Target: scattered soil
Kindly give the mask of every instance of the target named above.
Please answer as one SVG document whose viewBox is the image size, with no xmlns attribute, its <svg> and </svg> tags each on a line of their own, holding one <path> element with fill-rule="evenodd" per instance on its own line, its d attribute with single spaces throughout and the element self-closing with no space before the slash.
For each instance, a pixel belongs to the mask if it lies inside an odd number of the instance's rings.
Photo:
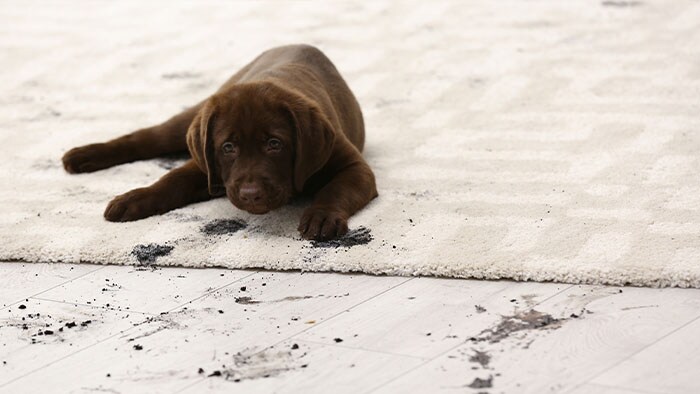
<svg viewBox="0 0 700 394">
<path fill-rule="evenodd" d="M 479 305 L 475 305 L 475 309 L 477 313 L 483 313 L 487 311 L 483 306 Z"/>
<path fill-rule="evenodd" d="M 494 328 L 484 330 L 476 337 L 471 339 L 477 342 L 486 341 L 490 343 L 497 343 L 516 332 L 528 330 L 546 330 L 559 328 L 566 319 L 557 319 L 548 314 L 541 313 L 531 308 L 530 310 L 517 313 L 511 316 L 503 316 L 498 325 Z"/>
<path fill-rule="evenodd" d="M 151 264 L 155 262 L 158 257 L 166 256 L 169 255 L 174 248 L 174 246 L 166 245 L 161 245 L 153 243 L 146 245 L 140 244 L 135 246 L 132 251 L 131 254 L 135 256 L 140 264 Z"/>
<path fill-rule="evenodd" d="M 235 219 L 216 219 L 211 221 L 206 224 L 201 228 L 201 232 L 207 235 L 225 235 L 232 234 L 244 229 L 248 226 L 246 222 L 241 220 Z"/>
</svg>

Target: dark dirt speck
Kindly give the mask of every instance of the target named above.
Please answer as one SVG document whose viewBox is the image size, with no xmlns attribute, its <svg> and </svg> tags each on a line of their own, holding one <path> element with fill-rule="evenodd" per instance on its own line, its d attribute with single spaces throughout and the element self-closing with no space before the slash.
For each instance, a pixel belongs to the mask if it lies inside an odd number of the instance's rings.
<svg viewBox="0 0 700 394">
<path fill-rule="evenodd" d="M 334 338 L 334 342 L 338 343 L 343 342 L 343 339 L 339 338 Z"/>
<path fill-rule="evenodd" d="M 140 244 L 135 246 L 132 251 L 131 254 L 135 256 L 139 263 L 143 264 L 154 263 L 158 257 L 167 256 L 174 248 L 173 246 L 165 245 L 160 245 L 153 243 L 146 245 Z"/>
<path fill-rule="evenodd" d="M 132 347 L 136 350 L 142 350 L 143 348 L 143 346 L 138 344 L 137 344 Z"/>
<path fill-rule="evenodd" d="M 22 304 L 18 306 L 18 309 L 26 309 L 26 306 L 23 304 Z"/>
<path fill-rule="evenodd" d="M 338 239 L 323 241 L 312 241 L 312 246 L 316 248 L 338 248 L 343 247 L 348 248 L 354 246 L 367 244 L 373 240 L 373 236 L 371 234 L 371 230 L 365 227 L 360 227 L 350 231 L 344 236 Z"/>
<path fill-rule="evenodd" d="M 206 224 L 201 228 L 201 232 L 207 235 L 221 235 L 232 234 L 247 227 L 247 223 L 244 221 L 236 219 L 216 219 L 211 221 Z"/>
</svg>

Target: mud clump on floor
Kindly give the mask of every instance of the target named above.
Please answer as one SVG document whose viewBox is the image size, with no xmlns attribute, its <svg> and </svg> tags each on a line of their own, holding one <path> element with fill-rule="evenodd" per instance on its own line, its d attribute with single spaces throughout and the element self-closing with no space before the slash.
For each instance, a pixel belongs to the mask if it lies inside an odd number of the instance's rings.
<svg viewBox="0 0 700 394">
<path fill-rule="evenodd" d="M 236 219 L 217 219 L 207 223 L 201 228 L 201 232 L 207 235 L 223 235 L 232 234 L 237 232 L 247 227 L 247 223 L 244 221 Z"/>
<path fill-rule="evenodd" d="M 472 383 L 466 386 L 468 387 L 477 389 L 486 388 L 491 388 L 493 385 L 493 378 L 494 377 L 490 376 L 488 378 L 484 379 L 479 378 L 475 378 Z"/>
<path fill-rule="evenodd" d="M 161 245 L 153 243 L 146 245 L 140 244 L 135 246 L 132 251 L 131 254 L 135 256 L 140 264 L 150 264 L 155 262 L 158 257 L 166 256 L 169 255 L 174 248 L 174 246 L 166 245 Z"/>
<path fill-rule="evenodd" d="M 504 316 L 496 327 L 482 331 L 477 337 L 471 339 L 472 341 L 479 342 L 486 341 L 490 343 L 497 343 L 514 333 L 527 330 L 558 329 L 566 319 L 559 319 L 555 318 L 550 315 L 531 309 L 530 310 L 517 313 L 511 316 Z"/>
<path fill-rule="evenodd" d="M 344 236 L 338 239 L 323 241 L 312 241 L 312 247 L 319 248 L 341 248 L 339 247 L 349 248 L 354 246 L 367 244 L 373 240 L 373 236 L 371 234 L 371 230 L 365 227 L 360 227 L 350 231 Z"/>
<path fill-rule="evenodd" d="M 472 362 L 480 364 L 483 368 L 489 367 L 488 366 L 488 365 L 491 359 L 491 357 L 488 353 L 480 351 L 475 351 L 475 354 L 469 357 L 469 361 Z"/>
</svg>

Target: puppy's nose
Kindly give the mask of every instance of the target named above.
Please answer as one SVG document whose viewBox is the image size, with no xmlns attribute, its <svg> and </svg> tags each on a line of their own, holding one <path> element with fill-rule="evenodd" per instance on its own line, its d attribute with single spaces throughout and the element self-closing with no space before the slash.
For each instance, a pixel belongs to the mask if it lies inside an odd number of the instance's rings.
<svg viewBox="0 0 700 394">
<path fill-rule="evenodd" d="M 259 203 L 262 199 L 262 193 L 261 189 L 256 185 L 251 183 L 247 183 L 242 185 L 239 191 L 239 196 L 242 201 L 246 203 Z"/>
</svg>

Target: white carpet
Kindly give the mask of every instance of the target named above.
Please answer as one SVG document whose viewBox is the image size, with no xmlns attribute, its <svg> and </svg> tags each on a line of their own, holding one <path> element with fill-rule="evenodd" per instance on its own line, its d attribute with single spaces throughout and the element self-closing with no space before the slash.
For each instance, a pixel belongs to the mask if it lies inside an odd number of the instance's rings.
<svg viewBox="0 0 700 394">
<path fill-rule="evenodd" d="M 83 262 L 348 271 L 374 273 L 663 286 L 700 287 L 700 3 L 694 1 L 446 2 L 192 3 L 121 2 L 47 3 L 2 2 L 0 10 L 0 260 Z M 213 92 L 228 76 L 266 48 L 299 41 L 319 46 L 335 63 L 361 102 L 367 125 L 366 157 L 376 173 L 380 197 L 349 222 L 358 245 L 321 247 L 299 239 L 296 229 L 303 202 L 260 217 L 245 214 L 223 199 L 202 203 L 138 222 L 119 224 L 105 222 L 101 214 L 111 197 L 154 181 L 176 162 L 167 160 L 133 163 L 92 174 L 72 176 L 63 171 L 59 157 L 70 147 L 100 141 L 158 122 Z"/>
</svg>

